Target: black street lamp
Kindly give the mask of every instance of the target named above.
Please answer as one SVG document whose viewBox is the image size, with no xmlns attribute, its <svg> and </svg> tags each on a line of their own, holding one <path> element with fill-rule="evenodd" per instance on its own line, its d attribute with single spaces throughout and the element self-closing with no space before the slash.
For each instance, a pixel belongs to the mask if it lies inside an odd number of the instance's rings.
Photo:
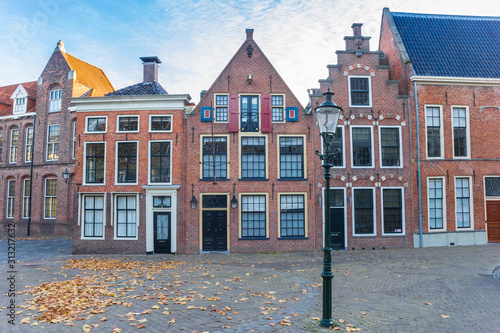
<svg viewBox="0 0 500 333">
<path fill-rule="evenodd" d="M 315 108 L 316 115 L 320 134 L 323 139 L 323 154 L 316 150 L 316 154 L 323 162 L 322 167 L 324 168 L 325 190 L 324 213 L 325 218 L 324 225 L 324 257 L 322 277 L 323 281 L 323 316 L 319 326 L 330 327 L 333 325 L 332 316 L 332 281 L 333 277 L 331 259 L 330 215 L 328 210 L 330 205 L 329 203 L 330 189 L 330 169 L 332 166 L 332 160 L 338 152 L 331 153 L 330 147 L 334 137 L 340 112 L 343 109 L 332 102 L 333 91 L 332 93 L 329 88 L 324 94 L 325 100 L 321 105 Z"/>
</svg>

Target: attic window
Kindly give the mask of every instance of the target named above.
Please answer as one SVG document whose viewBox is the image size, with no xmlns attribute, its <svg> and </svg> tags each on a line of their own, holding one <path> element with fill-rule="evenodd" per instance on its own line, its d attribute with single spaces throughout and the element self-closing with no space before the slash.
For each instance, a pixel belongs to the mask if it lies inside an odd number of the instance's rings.
<svg viewBox="0 0 500 333">
<path fill-rule="evenodd" d="M 62 92 L 61 88 L 56 88 L 50 91 L 49 100 L 49 112 L 56 112 L 61 110 L 61 102 Z"/>
<path fill-rule="evenodd" d="M 16 98 L 15 100 L 14 109 L 14 113 L 21 113 L 26 112 L 26 97 L 22 97 L 20 98 Z"/>
</svg>

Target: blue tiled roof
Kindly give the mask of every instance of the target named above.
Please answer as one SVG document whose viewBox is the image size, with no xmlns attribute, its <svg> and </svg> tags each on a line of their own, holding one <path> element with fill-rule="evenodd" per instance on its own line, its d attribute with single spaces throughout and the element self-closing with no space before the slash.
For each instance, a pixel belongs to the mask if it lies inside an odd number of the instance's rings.
<svg viewBox="0 0 500 333">
<path fill-rule="evenodd" d="M 167 91 L 157 82 L 143 82 L 123 88 L 107 94 L 105 96 L 129 95 L 168 95 Z"/>
<path fill-rule="evenodd" d="M 394 20 L 414 69 L 416 75 L 458 77 L 493 78 L 500 78 L 500 17 L 484 17 L 422 14 L 391 12 Z"/>
</svg>

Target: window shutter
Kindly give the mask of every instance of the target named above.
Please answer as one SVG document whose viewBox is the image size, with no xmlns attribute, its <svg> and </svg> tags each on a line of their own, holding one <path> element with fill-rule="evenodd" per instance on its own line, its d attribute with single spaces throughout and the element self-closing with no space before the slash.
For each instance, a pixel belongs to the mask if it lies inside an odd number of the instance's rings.
<svg viewBox="0 0 500 333">
<path fill-rule="evenodd" d="M 286 110 L 286 120 L 289 121 L 297 121 L 299 120 L 298 111 L 298 107 L 287 107 Z"/>
<path fill-rule="evenodd" d="M 229 132 L 237 132 L 239 131 L 239 127 L 238 106 L 238 95 L 230 95 L 229 98 L 229 117 L 228 122 Z"/>
<path fill-rule="evenodd" d="M 271 100 L 270 95 L 262 95 L 261 98 L 261 132 L 271 132 L 272 130 L 272 119 L 271 104 Z"/>
<path fill-rule="evenodd" d="M 201 121 L 205 122 L 210 121 L 212 120 L 212 116 L 211 107 L 201 107 Z"/>
</svg>

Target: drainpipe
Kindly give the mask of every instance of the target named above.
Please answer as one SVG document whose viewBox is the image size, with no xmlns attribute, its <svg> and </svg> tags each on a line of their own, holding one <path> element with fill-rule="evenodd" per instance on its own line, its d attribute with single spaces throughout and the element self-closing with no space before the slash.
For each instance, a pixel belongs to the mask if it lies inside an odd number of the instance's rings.
<svg viewBox="0 0 500 333">
<path fill-rule="evenodd" d="M 36 119 L 36 115 L 37 114 L 33 115 L 33 127 L 32 148 L 31 155 L 30 176 L 30 185 L 29 206 L 29 214 L 27 226 L 27 235 L 29 238 L 30 234 L 30 228 L 32 213 L 32 201 L 33 181 L 33 171 L 34 155 L 35 137 Z"/>
<path fill-rule="evenodd" d="M 416 137 L 417 149 L 417 175 L 418 197 L 419 223 L 419 245 L 421 249 L 423 246 L 423 242 L 422 219 L 422 204 L 421 181 L 421 168 L 420 145 L 420 141 L 419 120 L 418 97 L 417 84 L 414 80 L 415 107 L 416 121 L 416 133 L 417 139 Z M 413 68 L 413 76 L 415 74 Z"/>
</svg>

